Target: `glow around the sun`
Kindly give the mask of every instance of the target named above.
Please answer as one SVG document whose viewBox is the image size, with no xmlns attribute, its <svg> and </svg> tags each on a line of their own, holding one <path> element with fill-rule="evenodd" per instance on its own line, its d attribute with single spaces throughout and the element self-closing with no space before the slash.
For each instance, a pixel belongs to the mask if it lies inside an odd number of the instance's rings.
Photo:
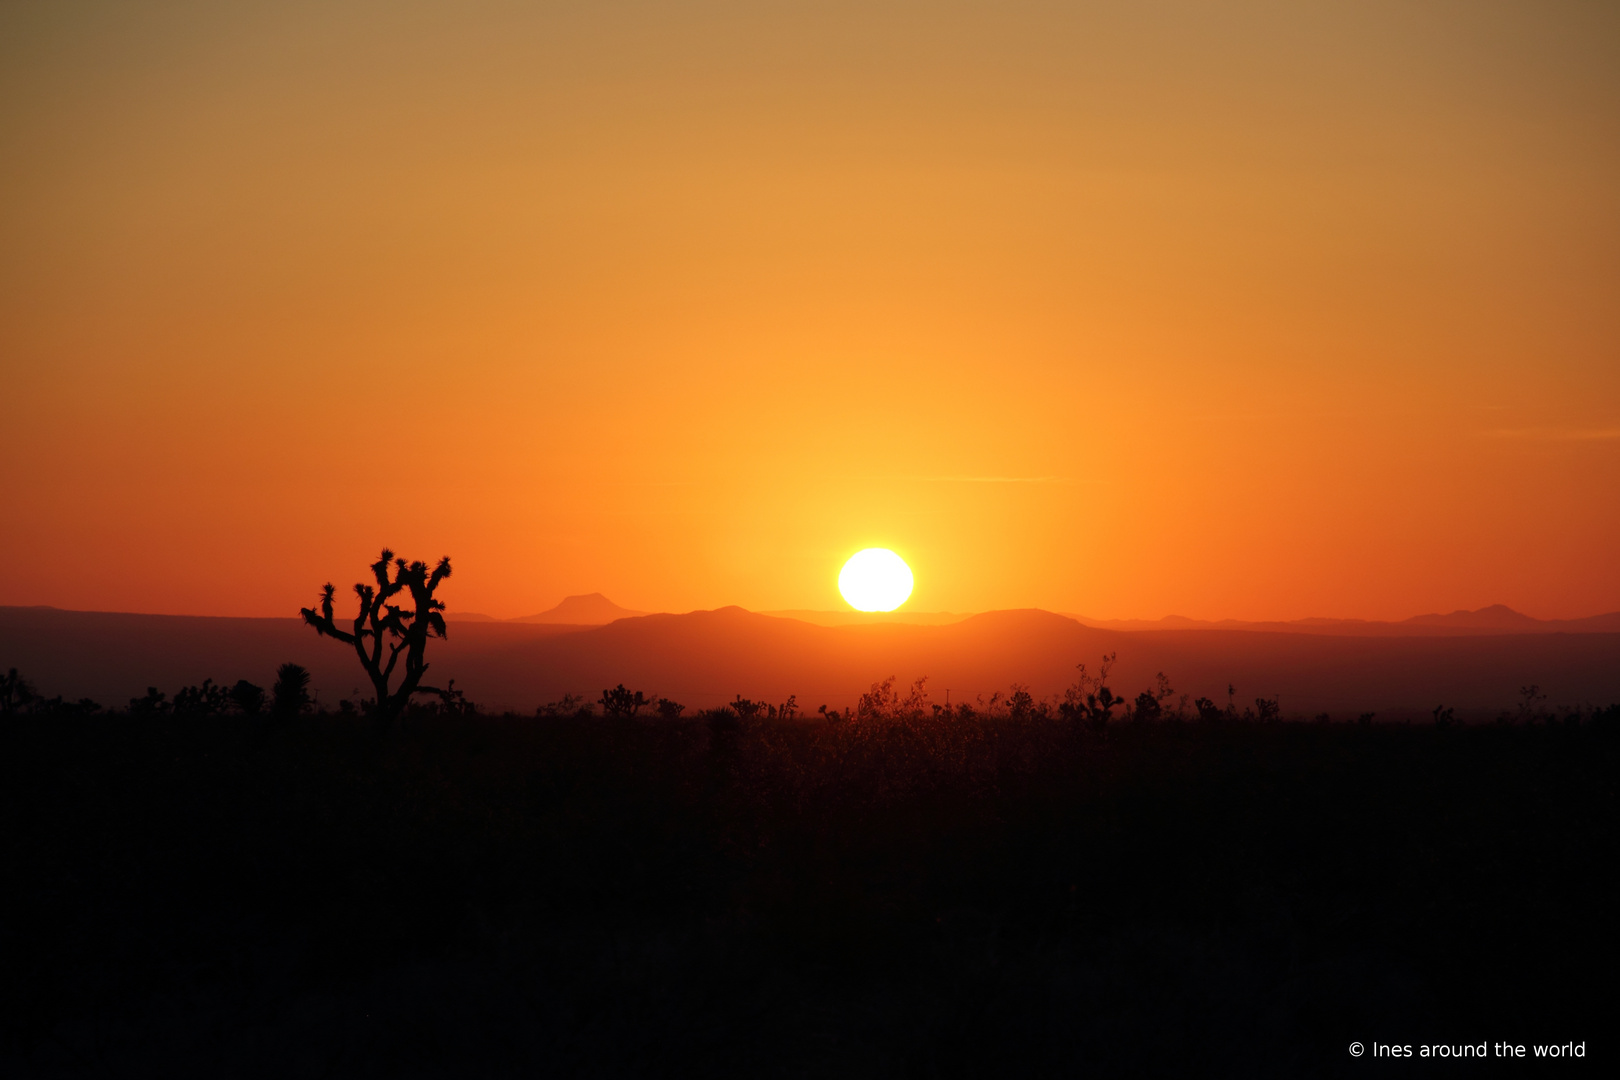
<svg viewBox="0 0 1620 1080">
<path fill-rule="evenodd" d="M 855 553 L 844 565 L 839 576 L 839 590 L 847 602 L 857 610 L 871 612 L 893 611 L 906 601 L 913 591 L 914 579 L 911 569 L 896 552 L 883 548 L 868 548 Z"/>
</svg>

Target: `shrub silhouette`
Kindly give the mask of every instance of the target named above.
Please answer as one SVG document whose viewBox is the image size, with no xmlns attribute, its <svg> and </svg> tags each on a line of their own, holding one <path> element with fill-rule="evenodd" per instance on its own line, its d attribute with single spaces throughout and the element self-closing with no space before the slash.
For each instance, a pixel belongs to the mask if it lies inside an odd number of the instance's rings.
<svg viewBox="0 0 1620 1080">
<path fill-rule="evenodd" d="M 604 716 L 613 717 L 632 718 L 644 707 L 650 704 L 641 691 L 629 692 L 622 682 L 612 689 L 605 689 L 599 702 L 602 707 Z"/>
<path fill-rule="evenodd" d="M 176 693 L 173 703 L 173 710 L 176 715 L 205 716 L 221 715 L 227 711 L 231 703 L 231 699 L 225 688 L 214 684 L 211 679 L 205 679 L 202 685 L 185 687 Z"/>
<path fill-rule="evenodd" d="M 1545 703 L 1547 698 L 1538 685 L 1527 685 L 1520 688 L 1520 700 L 1518 704 L 1518 719 L 1520 723 L 1533 724 L 1539 719 L 1546 719 Z"/>
<path fill-rule="evenodd" d="M 455 688 L 455 679 L 449 679 L 444 690 L 438 691 L 440 701 L 433 707 L 438 715 L 453 716 L 475 716 L 480 711 L 475 703 L 467 699 L 464 692 Z M 353 705 L 345 701 L 349 711 L 353 709 Z"/>
<path fill-rule="evenodd" d="M 55 716 L 79 716 L 92 714 L 101 710 L 99 703 L 83 697 L 76 702 L 66 702 L 60 695 L 47 699 L 38 694 L 34 686 L 22 678 L 16 668 L 11 668 L 0 677 L 0 716 L 12 716 L 24 713 Z"/>
<path fill-rule="evenodd" d="M 272 714 L 283 717 L 292 716 L 304 711 L 311 703 L 308 687 L 310 676 L 308 671 L 300 665 L 286 662 L 277 669 L 278 678 L 272 689 Z"/>
<path fill-rule="evenodd" d="M 245 715 L 257 715 L 263 707 L 265 700 L 265 693 L 264 689 L 245 680 L 238 680 L 228 692 L 230 702 Z"/>
<path fill-rule="evenodd" d="M 668 698 L 660 696 L 655 703 L 655 709 L 661 719 L 672 720 L 679 718 L 684 710 L 685 706 Z"/>
<path fill-rule="evenodd" d="M 155 687 L 149 686 L 144 697 L 130 699 L 128 708 L 129 714 L 142 716 L 159 715 L 166 713 L 169 709 L 165 694 L 159 692 Z"/>
<path fill-rule="evenodd" d="M 102 707 L 98 702 L 88 698 L 83 698 L 69 703 L 59 695 L 49 699 L 37 699 L 32 707 L 34 712 L 53 716 L 89 716 L 101 711 Z"/>
<path fill-rule="evenodd" d="M 433 596 L 437 588 L 451 573 L 451 563 L 446 555 L 430 573 L 426 563 L 395 559 L 393 552 L 384 548 L 378 561 L 370 566 L 376 583 L 357 583 L 354 588 L 360 607 L 349 632 L 336 625 L 333 612 L 334 586 L 329 582 L 323 589 L 320 610 L 301 609 L 302 618 L 319 633 L 351 645 L 376 690 L 377 714 L 386 722 L 400 714 L 416 692 L 444 695 L 444 691 L 420 683 L 429 665 L 424 658 L 428 635 L 445 637 L 444 604 Z M 407 591 L 414 608 L 388 603 L 394 596 Z M 393 690 L 389 688 L 400 658 L 405 661 L 401 682 Z M 384 655 L 385 636 L 389 639 L 386 659 Z"/>
<path fill-rule="evenodd" d="M 1154 688 L 1140 693 L 1135 700 L 1134 706 L 1127 706 L 1127 710 L 1132 719 L 1141 722 L 1150 722 L 1160 719 L 1164 714 L 1162 703 L 1173 695 L 1174 691 L 1166 675 L 1161 671 L 1156 676 Z"/>
<path fill-rule="evenodd" d="M 569 693 L 557 701 L 547 703 L 537 707 L 535 715 L 542 718 L 589 718 L 594 716 L 593 706 L 581 696 Z"/>
<path fill-rule="evenodd" d="M 1125 699 L 1117 695 L 1105 684 L 1118 653 L 1103 655 L 1096 676 L 1091 675 L 1084 663 L 1076 665 L 1080 675 L 1075 684 L 1067 689 L 1063 700 L 1059 705 L 1059 714 L 1073 722 L 1084 722 L 1098 730 L 1104 729 L 1111 720 L 1113 707 L 1126 705 Z"/>
<path fill-rule="evenodd" d="M 1196 699 L 1194 704 L 1199 720 L 1206 723 L 1215 723 L 1225 719 L 1225 713 L 1211 698 L 1201 696 Z"/>
<path fill-rule="evenodd" d="M 870 690 L 860 697 L 855 708 L 856 719 L 867 720 L 891 717 L 898 711 L 898 695 L 894 689 L 895 677 L 891 676 L 880 683 L 873 683 Z"/>
<path fill-rule="evenodd" d="M 861 720 L 920 720 L 927 716 L 939 714 L 930 705 L 926 688 L 927 676 L 920 677 L 913 682 L 903 698 L 895 688 L 896 677 L 892 675 L 880 683 L 873 683 L 869 691 L 860 697 L 853 711 L 854 717 Z"/>
</svg>

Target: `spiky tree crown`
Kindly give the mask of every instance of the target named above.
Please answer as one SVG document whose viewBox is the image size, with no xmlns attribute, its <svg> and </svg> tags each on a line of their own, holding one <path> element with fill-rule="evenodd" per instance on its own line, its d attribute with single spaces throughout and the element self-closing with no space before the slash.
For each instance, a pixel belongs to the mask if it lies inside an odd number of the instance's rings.
<svg viewBox="0 0 1620 1080">
<path fill-rule="evenodd" d="M 408 562 L 385 548 L 371 569 L 375 583 L 358 582 L 353 588 L 360 605 L 350 631 L 339 628 L 334 613 L 335 587 L 327 582 L 322 591 L 319 609 L 300 609 L 304 620 L 319 633 L 352 645 L 377 690 L 378 706 L 386 716 L 402 709 L 413 692 L 439 692 L 419 682 L 428 665 L 423 657 L 428 636 L 446 637 L 443 602 L 433 597 L 437 587 L 452 573 L 448 555 L 431 570 L 423 561 Z M 398 688 L 390 691 L 389 682 L 402 656 L 405 662 L 405 676 Z M 403 593 L 408 594 L 410 604 L 389 602 Z M 385 637 L 391 639 L 386 660 L 383 655 Z"/>
</svg>

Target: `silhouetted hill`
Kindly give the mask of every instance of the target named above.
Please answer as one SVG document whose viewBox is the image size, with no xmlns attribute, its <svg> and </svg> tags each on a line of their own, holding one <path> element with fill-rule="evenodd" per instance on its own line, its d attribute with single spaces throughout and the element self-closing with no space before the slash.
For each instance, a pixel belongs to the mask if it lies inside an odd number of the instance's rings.
<svg viewBox="0 0 1620 1080">
<path fill-rule="evenodd" d="M 917 625 L 945 625 L 963 621 L 971 616 L 967 614 L 947 612 L 918 612 L 905 610 L 890 612 L 863 612 L 850 609 L 831 611 L 800 609 L 762 611 L 764 615 L 780 618 L 788 618 L 823 626 L 869 625 L 888 622 Z"/>
<path fill-rule="evenodd" d="M 1396 622 L 1349 619 L 1313 618 L 1285 621 L 1197 620 L 1173 615 L 1157 620 L 1100 620 L 1074 614 L 1081 623 L 1100 628 L 1133 631 L 1211 629 L 1287 633 L 1304 633 L 1340 636 L 1455 636 L 1472 634 L 1585 633 L 1620 633 L 1620 612 L 1566 620 L 1540 620 L 1499 604 L 1472 611 L 1460 610 L 1447 614 L 1424 614 Z"/>
<path fill-rule="evenodd" d="M 1620 634 L 1509 634 L 1389 637 L 1220 630 L 1109 631 L 1040 610 L 990 612 L 939 627 L 890 623 L 826 627 L 732 608 L 622 619 L 600 627 L 505 622 L 452 624 L 449 639 L 431 643 L 429 684 L 451 679 L 483 706 L 526 711 L 571 692 L 593 698 L 618 682 L 701 708 L 742 696 L 778 702 L 793 693 L 802 708 L 849 706 L 872 682 L 893 675 L 903 684 L 926 674 L 934 700 L 969 701 L 1023 683 L 1039 698 L 1059 693 L 1074 680 L 1078 661 L 1094 666 L 1103 653 L 1118 653 L 1113 688 L 1133 697 L 1162 669 L 1178 691 L 1225 703 L 1227 683 L 1235 683 L 1239 707 L 1259 696 L 1278 697 L 1287 715 L 1376 711 L 1383 717 L 1426 713 L 1439 703 L 1471 715 L 1493 714 L 1516 703 L 1521 685 L 1538 684 L 1554 705 L 1620 702 Z M 206 618 L 0 608 L 0 667 L 16 666 L 44 693 L 120 705 L 152 684 L 170 695 L 181 685 L 246 678 L 267 686 L 277 663 L 290 660 L 305 665 L 327 704 L 362 687 L 360 668 L 347 648 L 317 636 L 297 620 Z"/>
<path fill-rule="evenodd" d="M 1543 621 L 1521 613 L 1501 604 L 1497 604 L 1473 611 L 1459 609 L 1448 614 L 1428 614 L 1415 616 L 1403 621 L 1401 625 L 1412 627 L 1445 627 L 1449 629 L 1490 630 L 1496 631 L 1519 632 L 1533 631 L 1543 626 Z"/>
<path fill-rule="evenodd" d="M 641 616 L 648 613 L 621 608 L 600 593 L 567 596 L 557 606 L 542 613 L 515 618 L 507 621 L 523 623 L 543 623 L 589 626 L 603 625 L 624 618 Z"/>
</svg>

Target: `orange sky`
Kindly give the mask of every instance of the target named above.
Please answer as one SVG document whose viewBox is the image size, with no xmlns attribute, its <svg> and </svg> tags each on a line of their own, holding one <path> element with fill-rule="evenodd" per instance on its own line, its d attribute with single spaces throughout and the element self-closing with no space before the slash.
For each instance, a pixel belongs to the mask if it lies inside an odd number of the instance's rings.
<svg viewBox="0 0 1620 1080">
<path fill-rule="evenodd" d="M 384 542 L 413 557 L 453 556 L 450 608 L 518 616 L 595 589 L 632 608 L 834 608 L 840 562 L 861 546 L 893 546 L 917 571 L 913 610 L 1038 606 L 1105 617 L 1392 617 L 1500 602 L 1546 618 L 1620 610 L 1620 7 L 1596 3 L 768 3 L 391 3 L 6 4 L 0 11 L 0 357 L 3 603 L 202 614 L 294 614 L 328 578 L 346 586 Z"/>
</svg>

